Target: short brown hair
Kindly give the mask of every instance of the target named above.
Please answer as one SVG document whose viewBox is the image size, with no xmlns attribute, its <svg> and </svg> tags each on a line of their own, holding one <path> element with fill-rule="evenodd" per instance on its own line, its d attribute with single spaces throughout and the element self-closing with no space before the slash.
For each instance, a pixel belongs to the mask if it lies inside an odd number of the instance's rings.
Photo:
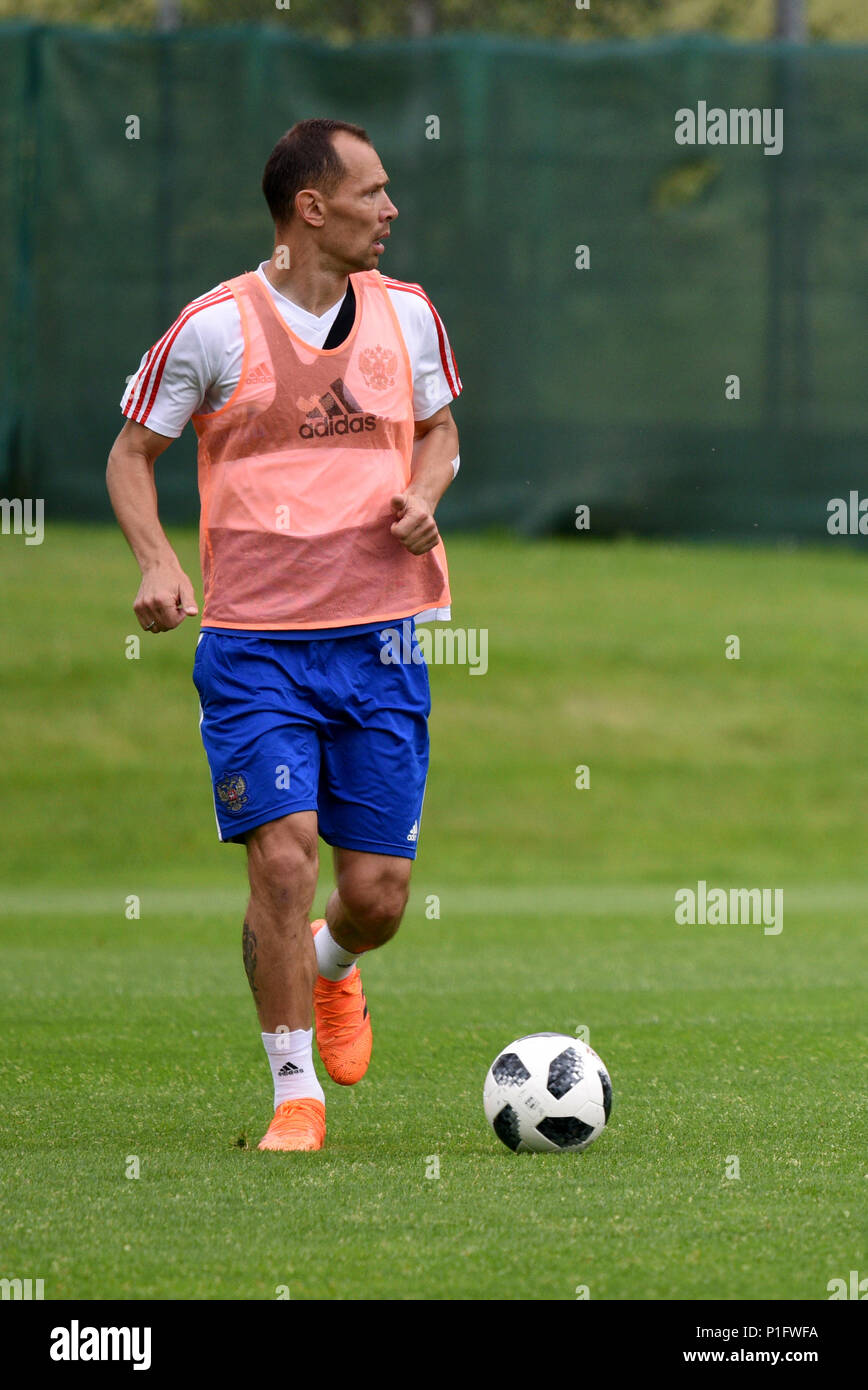
<svg viewBox="0 0 868 1390">
<path fill-rule="evenodd" d="M 286 224 L 293 217 L 295 196 L 303 188 L 314 187 L 330 196 L 348 172 L 332 145 L 332 137 L 336 131 L 344 131 L 369 144 L 371 139 L 362 127 L 335 120 L 314 118 L 298 122 L 280 138 L 269 156 L 263 175 L 262 188 L 275 224 Z"/>
</svg>

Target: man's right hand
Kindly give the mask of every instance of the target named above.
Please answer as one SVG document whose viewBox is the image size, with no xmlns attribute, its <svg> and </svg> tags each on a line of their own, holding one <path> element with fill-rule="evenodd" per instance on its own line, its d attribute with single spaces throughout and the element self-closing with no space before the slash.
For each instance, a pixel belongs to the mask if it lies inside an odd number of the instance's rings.
<svg viewBox="0 0 868 1390">
<path fill-rule="evenodd" d="M 155 634 L 174 629 L 188 616 L 195 616 L 198 612 L 193 585 L 178 564 L 154 566 L 145 570 L 133 607 L 142 628 Z"/>
<path fill-rule="evenodd" d="M 159 633 L 175 629 L 185 618 L 198 612 L 192 583 L 183 570 L 159 522 L 153 465 L 172 441 L 172 437 L 162 435 L 134 421 L 126 420 L 111 450 L 107 468 L 107 486 L 115 514 L 140 568 L 142 579 L 133 607 L 141 627 L 148 632 Z"/>
</svg>

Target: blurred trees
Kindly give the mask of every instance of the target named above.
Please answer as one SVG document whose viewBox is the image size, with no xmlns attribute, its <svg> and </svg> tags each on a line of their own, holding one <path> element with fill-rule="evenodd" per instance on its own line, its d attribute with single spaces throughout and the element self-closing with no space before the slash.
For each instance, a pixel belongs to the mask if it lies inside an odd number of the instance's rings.
<svg viewBox="0 0 868 1390">
<path fill-rule="evenodd" d="M 180 13 L 183 25 L 205 26 L 246 23 L 268 24 L 292 32 L 339 42 L 373 38 L 424 36 L 431 32 L 479 32 L 516 37 L 581 41 L 623 38 L 650 38 L 700 30 L 739 40 L 757 40 L 774 36 L 776 0 L 587 0 L 588 9 L 578 9 L 575 0 L 0 0 L 0 19 L 31 19 L 49 23 L 82 23 L 105 27 L 158 28 L 161 11 Z M 856 41 L 868 39 L 868 9 L 863 0 L 806 0 L 809 39 Z"/>
</svg>

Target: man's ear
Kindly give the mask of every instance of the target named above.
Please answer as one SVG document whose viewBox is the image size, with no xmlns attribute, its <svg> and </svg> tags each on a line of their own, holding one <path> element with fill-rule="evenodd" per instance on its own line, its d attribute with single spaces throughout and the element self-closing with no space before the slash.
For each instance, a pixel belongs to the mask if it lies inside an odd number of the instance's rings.
<svg viewBox="0 0 868 1390">
<path fill-rule="evenodd" d="M 296 195 L 295 202 L 296 211 L 301 220 L 308 225 L 318 227 L 323 225 L 325 216 L 325 208 L 320 195 L 315 189 L 303 189 Z"/>
</svg>

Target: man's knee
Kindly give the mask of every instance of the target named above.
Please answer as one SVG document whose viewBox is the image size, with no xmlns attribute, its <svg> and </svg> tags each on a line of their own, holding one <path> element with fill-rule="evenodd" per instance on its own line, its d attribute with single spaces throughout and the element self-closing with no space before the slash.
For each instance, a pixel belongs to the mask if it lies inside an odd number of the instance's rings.
<svg viewBox="0 0 868 1390">
<path fill-rule="evenodd" d="M 315 888 L 318 870 L 318 849 L 316 825 L 308 822 L 307 813 L 298 813 L 253 829 L 247 838 L 248 870 L 252 892 L 284 904 L 298 897 L 312 896 Z M 305 820 L 297 819 L 304 814 Z"/>
<path fill-rule="evenodd" d="M 409 896 L 409 868 L 389 864 L 380 866 L 373 864 L 343 874 L 338 877 L 338 892 L 345 910 L 357 930 L 366 937 L 371 945 L 380 945 L 389 940 L 398 930 Z"/>
</svg>

